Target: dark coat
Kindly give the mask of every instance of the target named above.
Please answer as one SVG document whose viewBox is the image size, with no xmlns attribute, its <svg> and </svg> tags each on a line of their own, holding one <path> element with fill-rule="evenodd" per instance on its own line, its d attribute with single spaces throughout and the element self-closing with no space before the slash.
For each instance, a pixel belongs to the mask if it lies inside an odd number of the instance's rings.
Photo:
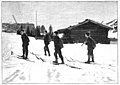
<svg viewBox="0 0 120 85">
<path fill-rule="evenodd" d="M 54 36 L 54 44 L 55 48 L 59 49 L 63 48 L 63 43 L 61 39 L 57 36 Z"/>
<path fill-rule="evenodd" d="M 27 35 L 28 34 L 23 33 L 21 36 L 22 41 L 23 45 L 22 43 L 23 46 L 28 46 L 29 45 L 29 41 L 30 41 Z"/>
<path fill-rule="evenodd" d="M 90 49 L 94 49 L 96 46 L 95 40 L 93 38 L 89 37 L 88 37 L 86 41 L 87 49 L 89 50 Z"/>
<path fill-rule="evenodd" d="M 46 34 L 44 37 L 44 44 L 47 45 L 50 43 L 50 38 L 49 34 Z"/>
</svg>

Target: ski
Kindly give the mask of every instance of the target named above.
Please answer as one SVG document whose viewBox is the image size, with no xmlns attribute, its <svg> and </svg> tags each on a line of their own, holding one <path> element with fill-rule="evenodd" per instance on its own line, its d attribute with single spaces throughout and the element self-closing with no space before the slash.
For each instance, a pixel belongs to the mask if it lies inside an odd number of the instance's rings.
<svg viewBox="0 0 120 85">
<path fill-rule="evenodd" d="M 36 56 L 38 55 L 32 52 L 30 52 L 31 54 L 35 56 L 39 61 L 40 58 L 42 62 L 46 62 L 45 61 L 43 58 Z"/>
<path fill-rule="evenodd" d="M 16 58 L 24 60 L 31 62 L 35 63 L 33 62 L 36 62 L 29 59 L 24 59 L 22 56 L 18 55 L 17 54 L 18 57 Z"/>
</svg>

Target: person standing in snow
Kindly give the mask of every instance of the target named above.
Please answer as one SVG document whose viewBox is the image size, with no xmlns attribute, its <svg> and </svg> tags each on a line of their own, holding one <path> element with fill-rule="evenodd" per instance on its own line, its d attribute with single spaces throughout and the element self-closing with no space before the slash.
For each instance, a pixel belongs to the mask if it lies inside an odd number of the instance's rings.
<svg viewBox="0 0 120 85">
<path fill-rule="evenodd" d="M 54 53 L 55 59 L 54 63 L 58 64 L 56 63 L 58 63 L 58 59 L 57 54 L 58 54 L 62 62 L 61 64 L 64 64 L 64 61 L 61 50 L 63 48 L 63 44 L 61 39 L 59 38 L 57 30 L 56 32 L 55 30 L 54 35 L 55 35 L 53 39 L 54 41 L 55 52 Z"/>
<path fill-rule="evenodd" d="M 28 49 L 29 41 L 30 41 L 27 35 L 24 30 L 21 30 L 21 36 L 22 42 L 23 52 L 23 56 L 21 56 L 25 59 L 28 59 Z"/>
<path fill-rule="evenodd" d="M 90 64 L 90 58 L 92 58 L 92 61 L 91 62 L 94 62 L 94 56 L 93 51 L 96 46 L 95 40 L 91 37 L 90 38 L 90 33 L 89 32 L 85 33 L 85 35 L 86 39 L 87 38 L 85 42 L 83 43 L 87 45 L 88 55 L 88 61 L 84 63 L 89 63 Z"/>
<path fill-rule="evenodd" d="M 50 55 L 50 53 L 48 45 L 49 45 L 50 41 L 50 37 L 48 33 L 46 32 L 48 31 L 45 31 L 44 42 L 45 46 L 44 47 L 44 52 L 46 57 L 47 53 L 45 52 L 48 52 L 49 57 Z"/>
</svg>

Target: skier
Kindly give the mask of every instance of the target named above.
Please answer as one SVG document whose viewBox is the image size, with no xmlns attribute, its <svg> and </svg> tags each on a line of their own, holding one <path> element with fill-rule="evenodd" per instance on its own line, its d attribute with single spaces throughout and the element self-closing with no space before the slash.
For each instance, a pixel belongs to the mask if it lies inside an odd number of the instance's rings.
<svg viewBox="0 0 120 85">
<path fill-rule="evenodd" d="M 28 49 L 29 41 L 30 41 L 27 35 L 24 30 L 21 30 L 21 37 L 22 41 L 23 53 L 23 57 L 22 55 L 23 59 L 28 59 Z"/>
<path fill-rule="evenodd" d="M 47 50 L 49 57 L 50 55 L 50 53 L 48 45 L 49 45 L 51 39 L 50 38 L 49 33 L 48 35 L 47 31 L 45 31 L 44 42 L 45 45 L 44 48 L 45 57 L 47 55 L 46 52 Z"/>
<path fill-rule="evenodd" d="M 90 32 L 86 32 L 88 33 L 85 33 L 85 37 L 87 38 L 85 42 L 83 43 L 87 45 L 88 55 L 88 61 L 86 62 L 84 62 L 90 64 L 90 59 L 91 57 L 92 59 L 91 63 L 92 62 L 94 62 L 94 56 L 93 51 L 96 46 L 95 40 L 91 37 L 90 36 Z"/>
<path fill-rule="evenodd" d="M 54 41 L 55 53 L 54 51 L 55 61 L 53 61 L 53 63 L 58 64 L 58 59 L 57 54 L 58 54 L 62 62 L 61 64 L 64 64 L 64 61 L 61 50 L 63 48 L 63 44 L 62 41 L 58 36 L 58 32 L 56 31 L 55 30 L 54 35 L 55 35 L 53 39 Z"/>
</svg>

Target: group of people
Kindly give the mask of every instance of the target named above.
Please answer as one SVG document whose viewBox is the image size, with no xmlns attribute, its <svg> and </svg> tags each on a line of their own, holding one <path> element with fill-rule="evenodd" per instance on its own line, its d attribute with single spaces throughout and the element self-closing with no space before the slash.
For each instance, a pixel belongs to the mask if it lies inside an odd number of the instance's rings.
<svg viewBox="0 0 120 85">
<path fill-rule="evenodd" d="M 59 38 L 58 33 L 59 35 L 58 31 L 55 31 L 53 35 L 54 48 L 55 52 L 54 50 L 55 61 L 53 61 L 53 63 L 58 64 L 58 56 L 57 56 L 58 54 L 61 60 L 61 64 L 64 64 L 65 63 L 64 60 L 61 49 L 63 48 L 63 43 L 61 39 Z M 94 62 L 94 56 L 93 51 L 96 46 L 95 40 L 91 37 L 90 38 L 90 34 L 88 31 L 86 34 L 85 32 L 86 41 L 81 45 L 86 44 L 87 46 L 88 54 L 88 58 L 87 62 L 84 63 L 89 63 L 90 65 L 90 62 Z M 28 59 L 28 46 L 30 41 L 27 35 L 24 30 L 21 30 L 21 37 L 23 45 L 22 43 L 23 51 L 23 55 L 21 56 L 25 59 Z M 46 32 L 48 31 L 45 31 L 44 42 L 45 47 L 44 45 L 44 52 L 46 57 L 47 53 L 48 53 L 48 56 L 51 56 L 49 48 L 49 46 L 51 39 L 49 35 L 50 34 Z M 89 60 L 92 59 L 92 61 Z"/>
<path fill-rule="evenodd" d="M 61 49 L 63 48 L 63 44 L 61 39 L 59 38 L 58 33 L 56 30 L 54 33 L 54 37 L 53 38 L 55 51 L 54 53 L 55 59 L 54 63 L 57 64 L 58 64 L 58 56 L 57 56 L 58 54 L 62 62 L 61 64 L 64 64 L 64 59 L 62 55 Z M 49 47 L 48 46 L 51 40 L 51 39 L 48 33 L 46 32 L 48 31 L 45 31 L 44 42 L 45 45 L 44 48 L 45 55 L 47 55 L 46 51 L 47 52 L 48 52 L 49 57 L 50 55 Z"/>
</svg>

